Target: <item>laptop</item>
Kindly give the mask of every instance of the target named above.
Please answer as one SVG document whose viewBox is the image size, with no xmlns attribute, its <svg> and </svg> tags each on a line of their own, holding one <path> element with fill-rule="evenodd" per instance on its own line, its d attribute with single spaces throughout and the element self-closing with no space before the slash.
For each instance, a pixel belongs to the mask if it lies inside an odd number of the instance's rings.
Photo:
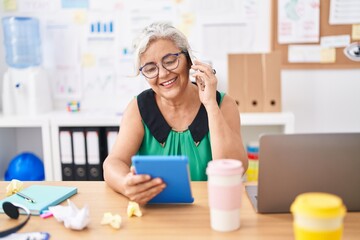
<svg viewBox="0 0 360 240">
<path fill-rule="evenodd" d="M 259 161 L 259 173 L 257 186 L 246 186 L 246 191 L 252 204 L 257 212 L 262 213 L 286 213 L 290 212 L 290 207 L 296 196 L 305 192 L 325 192 L 334 194 L 341 197 L 348 211 L 360 211 L 360 133 L 312 133 L 310 134 L 290 134 L 264 135 L 260 138 Z"/>
</svg>

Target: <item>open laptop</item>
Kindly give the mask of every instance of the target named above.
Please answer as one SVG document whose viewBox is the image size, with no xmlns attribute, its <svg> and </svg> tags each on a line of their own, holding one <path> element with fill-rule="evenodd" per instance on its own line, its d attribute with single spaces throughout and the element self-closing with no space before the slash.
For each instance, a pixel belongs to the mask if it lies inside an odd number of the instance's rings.
<svg viewBox="0 0 360 240">
<path fill-rule="evenodd" d="M 246 186 L 246 190 L 251 201 L 255 209 L 260 213 L 286 213 L 290 211 L 290 206 L 297 195 L 306 192 L 325 192 L 335 194 L 342 198 L 348 211 L 360 211 L 360 133 L 310 133 L 312 134 L 264 135 L 260 138 L 258 186 Z"/>
</svg>

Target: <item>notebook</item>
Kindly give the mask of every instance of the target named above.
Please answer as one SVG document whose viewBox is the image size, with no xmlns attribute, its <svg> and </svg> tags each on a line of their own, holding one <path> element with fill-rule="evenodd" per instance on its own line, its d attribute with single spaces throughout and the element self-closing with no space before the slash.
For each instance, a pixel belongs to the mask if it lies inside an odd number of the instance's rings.
<svg viewBox="0 0 360 240">
<path fill-rule="evenodd" d="M 252 204 L 259 213 L 285 213 L 289 212 L 291 204 L 297 195 L 306 192 L 325 192 L 335 194 L 342 198 L 346 206 L 348 211 L 360 211 L 360 133 L 314 133 L 310 134 L 266 135 L 260 137 L 259 166 L 258 186 L 246 186 L 246 190 Z"/>
<path fill-rule="evenodd" d="M 19 204 L 29 209 L 32 215 L 40 215 L 43 211 L 48 209 L 49 206 L 55 206 L 77 193 L 77 188 L 75 187 L 60 186 L 38 185 L 32 185 L 22 190 L 21 193 L 34 200 L 35 200 L 35 204 L 18 195 L 14 194 L 10 196 L 0 200 L 0 213 L 4 213 L 2 206 L 3 202 L 7 201 Z"/>
</svg>

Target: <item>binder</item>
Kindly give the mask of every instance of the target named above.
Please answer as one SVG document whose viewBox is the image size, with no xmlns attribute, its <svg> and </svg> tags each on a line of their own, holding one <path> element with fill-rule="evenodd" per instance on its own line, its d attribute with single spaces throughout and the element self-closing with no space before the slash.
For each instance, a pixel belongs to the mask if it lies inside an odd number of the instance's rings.
<svg viewBox="0 0 360 240">
<path fill-rule="evenodd" d="M 263 66 L 262 61 L 262 54 L 244 54 L 245 59 L 246 77 L 245 75 L 246 87 L 246 101 L 245 108 L 247 112 L 263 112 L 264 108 L 264 99 L 263 78 L 265 75 Z"/>
<path fill-rule="evenodd" d="M 62 173 L 62 180 L 65 181 L 70 181 L 74 180 L 73 158 L 72 145 L 72 140 L 71 131 L 70 129 L 60 128 L 59 136 L 60 150 L 60 154 Z"/>
<path fill-rule="evenodd" d="M 86 129 L 86 148 L 87 170 L 87 174 L 88 180 L 93 181 L 99 181 L 103 180 L 103 174 L 102 163 L 100 153 L 100 130 L 97 128 L 90 128 Z"/>
<path fill-rule="evenodd" d="M 119 129 L 118 127 L 115 127 L 111 128 L 107 128 L 106 130 L 106 134 L 107 150 L 107 156 L 111 151 L 111 150 L 114 145 L 118 134 Z"/>
<path fill-rule="evenodd" d="M 267 54 L 230 54 L 228 59 L 229 61 L 229 80 L 228 85 L 229 93 L 235 100 L 238 104 L 239 112 L 277 112 L 281 111 L 281 78 L 280 74 L 281 60 L 281 54 L 278 52 Z"/>
<path fill-rule="evenodd" d="M 238 106 L 239 111 L 242 112 L 246 112 L 246 85 L 245 81 L 246 77 L 246 72 L 245 65 L 244 63 L 245 59 L 243 55 L 235 54 L 229 54 L 228 57 L 228 72 L 229 76 L 228 87 L 228 93 L 236 102 Z"/>
<path fill-rule="evenodd" d="M 85 133 L 83 129 L 74 129 L 72 133 L 74 158 L 73 157 L 74 163 L 74 180 L 79 181 L 83 181 L 87 180 L 86 167 L 86 160 L 85 139 Z"/>
<path fill-rule="evenodd" d="M 264 112 L 280 112 L 281 110 L 281 56 L 281 52 L 271 52 L 273 53 L 263 55 L 264 65 L 265 70 L 264 79 Z"/>
</svg>

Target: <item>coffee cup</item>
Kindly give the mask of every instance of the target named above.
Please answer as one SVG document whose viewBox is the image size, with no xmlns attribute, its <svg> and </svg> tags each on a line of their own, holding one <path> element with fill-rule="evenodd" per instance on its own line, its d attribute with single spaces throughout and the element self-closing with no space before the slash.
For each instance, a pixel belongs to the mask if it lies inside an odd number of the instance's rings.
<svg viewBox="0 0 360 240">
<path fill-rule="evenodd" d="M 240 226 L 240 210 L 242 191 L 242 177 L 243 171 L 242 162 L 238 160 L 228 159 L 221 159 L 217 160 L 209 161 L 206 171 L 208 178 L 208 190 L 210 213 L 211 228 L 217 231 L 225 232 L 237 230 Z"/>
<path fill-rule="evenodd" d="M 343 226 L 343 219 L 346 213 L 346 209 L 341 198 L 335 195 L 327 193 L 304 193 L 297 196 L 290 208 L 294 218 L 294 223 L 293 223 L 295 239 L 298 240 L 339 240 L 342 238 Z"/>
</svg>

